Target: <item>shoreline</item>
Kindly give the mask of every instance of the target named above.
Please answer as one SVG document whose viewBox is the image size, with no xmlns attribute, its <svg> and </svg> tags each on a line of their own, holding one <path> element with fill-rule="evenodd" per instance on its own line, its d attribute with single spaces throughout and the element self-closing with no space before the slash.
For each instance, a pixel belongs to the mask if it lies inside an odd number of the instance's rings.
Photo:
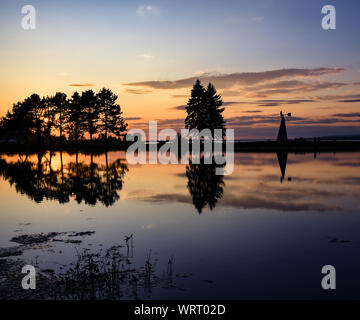
<svg viewBox="0 0 360 320">
<path fill-rule="evenodd" d="M 297 153 L 339 152 L 356 152 L 360 151 L 360 141 L 349 140 L 331 141 L 327 140 L 323 141 L 297 140 L 290 140 L 285 143 L 280 143 L 276 141 L 241 141 L 234 142 L 234 152 L 243 152 L 266 153 L 280 152 Z M 129 141 L 131 142 L 122 142 L 114 144 L 94 143 L 90 145 L 87 143 L 77 146 L 72 145 L 47 147 L 35 145 L 22 145 L 11 143 L 6 143 L 0 144 L 0 154 L 25 153 L 54 152 L 83 153 L 87 154 L 90 153 L 98 154 L 110 151 L 126 151 L 128 147 L 135 142 Z M 156 149 L 158 149 L 166 142 L 159 142 Z M 223 150 L 225 151 L 226 143 L 223 141 Z M 146 151 L 149 151 L 149 144 L 147 144 Z"/>
</svg>

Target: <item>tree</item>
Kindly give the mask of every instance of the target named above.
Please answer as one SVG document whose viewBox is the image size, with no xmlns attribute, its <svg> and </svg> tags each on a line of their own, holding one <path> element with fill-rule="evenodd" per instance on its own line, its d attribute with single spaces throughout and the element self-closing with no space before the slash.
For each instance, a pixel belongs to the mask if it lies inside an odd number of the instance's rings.
<svg viewBox="0 0 360 320">
<path fill-rule="evenodd" d="M 201 84 L 200 80 L 197 80 L 193 87 L 191 92 L 191 96 L 188 101 L 186 108 L 187 116 L 185 120 L 185 128 L 190 129 L 197 129 L 200 131 L 206 127 L 206 116 L 204 108 L 204 99 L 205 89 Z"/>
<path fill-rule="evenodd" d="M 9 110 L 6 115 L 7 116 L 2 117 L 1 122 L 1 127 L 2 135 L 9 137 L 9 136 L 14 135 L 18 137 L 19 139 L 23 140 L 32 134 L 33 123 L 30 111 L 31 111 L 29 107 L 22 102 L 18 102 L 14 104 L 11 113 Z"/>
<path fill-rule="evenodd" d="M 25 99 L 21 107 L 21 108 L 25 108 L 29 114 L 27 114 L 31 117 L 29 118 L 30 122 L 27 124 L 29 125 L 31 129 L 33 129 L 37 139 L 37 143 L 40 144 L 42 143 L 42 136 L 45 128 L 44 115 L 45 108 L 42 100 L 38 94 L 32 94 L 31 96 Z"/>
<path fill-rule="evenodd" d="M 220 95 L 216 91 L 213 85 L 209 83 L 204 95 L 204 100 L 205 108 L 207 116 L 207 124 L 208 128 L 212 131 L 214 138 L 215 135 L 214 129 L 222 129 L 222 134 L 220 138 L 224 137 L 225 133 L 225 124 L 226 122 L 222 114 L 224 110 L 223 106 L 223 101 Z"/>
<path fill-rule="evenodd" d="M 66 116 L 68 109 L 68 103 L 67 96 L 65 93 L 57 92 L 53 98 L 52 99 L 55 110 L 57 117 L 55 121 L 55 127 L 59 129 L 60 144 L 62 143 L 63 137 L 64 126 L 66 121 Z"/>
<path fill-rule="evenodd" d="M 113 93 L 110 89 L 103 88 L 97 95 L 97 100 L 99 113 L 99 117 L 100 121 L 98 126 L 100 134 L 105 138 L 106 142 L 109 134 L 113 134 L 117 137 L 121 136 L 122 132 L 126 131 L 127 125 L 123 117 L 120 105 L 116 103 L 118 96 Z"/>
<path fill-rule="evenodd" d="M 85 120 L 85 126 L 86 130 L 89 134 L 90 138 L 91 143 L 93 139 L 93 135 L 97 133 L 98 127 L 99 113 L 99 109 L 97 103 L 97 98 L 93 90 L 87 90 L 82 93 L 81 98 L 81 108 L 82 108 L 86 111 Z"/>
<path fill-rule="evenodd" d="M 69 140 L 74 141 L 78 144 L 78 141 L 83 139 L 84 135 L 86 117 L 86 113 L 83 105 L 81 102 L 81 98 L 78 92 L 75 92 L 71 98 L 68 109 L 66 121 L 66 131 L 68 134 Z"/>
<path fill-rule="evenodd" d="M 48 139 L 48 142 L 50 145 L 51 141 L 51 134 L 56 125 L 56 113 L 57 111 L 55 107 L 54 102 L 52 97 L 47 96 L 42 99 L 42 100 L 44 111 L 43 118 L 44 116 L 44 128 L 45 126 L 44 132 Z"/>
<path fill-rule="evenodd" d="M 198 79 L 192 88 L 191 95 L 186 108 L 187 114 L 185 121 L 185 127 L 189 129 L 197 129 L 200 131 L 204 129 L 210 129 L 214 136 L 214 129 L 222 129 L 222 138 L 225 133 L 225 121 L 222 114 L 224 110 L 222 106 L 223 102 L 221 97 L 216 91 L 213 85 L 210 82 L 206 90 L 204 88 L 201 84 Z"/>
</svg>

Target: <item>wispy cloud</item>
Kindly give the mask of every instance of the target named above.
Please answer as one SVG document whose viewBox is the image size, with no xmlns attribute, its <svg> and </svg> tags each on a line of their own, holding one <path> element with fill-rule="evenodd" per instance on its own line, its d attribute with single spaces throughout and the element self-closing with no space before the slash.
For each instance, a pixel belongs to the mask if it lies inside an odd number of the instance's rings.
<svg viewBox="0 0 360 320">
<path fill-rule="evenodd" d="M 350 113 L 340 113 L 334 114 L 331 116 L 338 117 L 352 118 L 354 117 L 358 118 L 360 117 L 360 113 L 354 112 Z"/>
<path fill-rule="evenodd" d="M 152 59 L 155 57 L 153 55 L 149 54 L 148 54 L 144 53 L 146 54 L 141 54 L 137 55 L 137 57 L 147 59 Z"/>
<path fill-rule="evenodd" d="M 161 81 L 149 81 L 126 83 L 127 86 L 147 87 L 155 89 L 178 89 L 191 87 L 196 80 L 199 79 L 206 83 L 211 82 L 215 84 L 217 88 L 224 89 L 236 86 L 249 86 L 269 81 L 279 80 L 286 78 L 307 78 L 339 73 L 345 70 L 342 68 L 324 68 L 302 69 L 296 69 L 281 69 L 259 72 L 249 72 L 225 74 L 209 74 L 170 81 L 165 80 Z"/>
<path fill-rule="evenodd" d="M 157 13 L 159 12 L 159 8 L 151 5 L 141 5 L 137 8 L 136 13 L 139 16 L 144 16 L 151 13 Z"/>
<path fill-rule="evenodd" d="M 95 84 L 89 83 L 73 83 L 75 84 L 70 84 L 67 86 L 76 87 L 88 87 L 95 86 Z"/>
<path fill-rule="evenodd" d="M 130 94 L 142 95 L 140 94 L 147 94 L 152 93 L 152 90 L 147 90 L 135 89 L 131 89 L 127 88 L 123 91 Z"/>
<path fill-rule="evenodd" d="M 227 101 L 223 102 L 223 104 L 224 107 L 228 106 L 235 105 L 239 104 L 239 102 L 233 101 Z M 179 110 L 183 111 L 184 109 L 185 111 L 186 105 L 180 105 L 172 107 L 172 109 Z"/>
<path fill-rule="evenodd" d="M 264 100 L 246 101 L 242 101 L 230 102 L 231 105 L 257 105 L 261 107 L 272 107 L 284 105 L 295 105 L 303 103 L 317 102 L 313 99 L 262 99 Z"/>
<path fill-rule="evenodd" d="M 140 120 L 143 118 L 141 117 L 126 117 L 125 120 L 127 121 L 131 121 Z"/>
<path fill-rule="evenodd" d="M 360 102 L 360 99 L 347 99 L 345 100 L 339 100 L 338 102 L 353 103 L 355 103 Z"/>
<path fill-rule="evenodd" d="M 360 100 L 360 94 L 344 94 L 342 95 L 329 95 L 319 96 L 315 98 L 318 100 L 337 100 L 340 102 L 345 102 L 343 101 L 352 102 L 358 102 L 352 100 Z"/>
</svg>

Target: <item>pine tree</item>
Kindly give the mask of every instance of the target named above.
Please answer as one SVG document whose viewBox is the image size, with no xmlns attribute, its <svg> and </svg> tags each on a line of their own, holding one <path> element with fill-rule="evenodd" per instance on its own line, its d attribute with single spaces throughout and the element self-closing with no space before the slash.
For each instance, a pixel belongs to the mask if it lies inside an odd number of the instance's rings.
<svg viewBox="0 0 360 320">
<path fill-rule="evenodd" d="M 93 135 L 97 133 L 98 129 L 99 111 L 97 103 L 97 98 L 95 94 L 92 90 L 88 90 L 83 92 L 82 91 L 81 100 L 82 108 L 86 109 L 86 114 L 85 119 L 86 117 L 86 123 L 85 128 L 86 126 L 86 132 L 88 132 L 90 137 L 90 139 L 91 143 L 93 139 Z"/>
<path fill-rule="evenodd" d="M 32 124 L 29 126 L 33 129 L 37 139 L 37 143 L 41 145 L 42 139 L 42 135 L 44 128 L 44 107 L 43 102 L 38 94 L 32 94 L 31 96 L 25 99 L 22 105 L 22 108 L 25 108 L 29 113 Z"/>
<path fill-rule="evenodd" d="M 222 134 L 219 138 L 224 137 L 225 133 L 225 124 L 226 122 L 222 114 L 224 110 L 223 106 L 223 101 L 221 97 L 217 92 L 213 85 L 209 83 L 204 95 L 204 102 L 207 118 L 207 126 L 212 132 L 215 138 L 215 129 L 222 129 Z"/>
<path fill-rule="evenodd" d="M 54 105 L 53 100 L 51 97 L 47 96 L 42 98 L 44 108 L 44 112 L 45 132 L 49 145 L 51 142 L 51 134 L 56 124 L 56 113 L 57 111 Z"/>
<path fill-rule="evenodd" d="M 55 122 L 55 126 L 59 131 L 60 144 L 62 143 L 63 137 L 64 126 L 66 121 L 66 117 L 68 106 L 67 94 L 61 92 L 57 92 L 53 98 L 53 102 L 56 112 L 57 118 Z"/>
<path fill-rule="evenodd" d="M 200 80 L 197 80 L 193 87 L 191 92 L 191 96 L 188 101 L 186 108 L 187 114 L 185 121 L 185 128 L 190 129 L 197 129 L 200 131 L 206 127 L 206 116 L 204 108 L 204 97 L 205 89 L 201 84 Z"/>
<path fill-rule="evenodd" d="M 216 129 L 222 129 L 222 133 L 221 137 L 225 136 L 225 121 L 222 114 L 224 110 L 223 106 L 222 108 L 223 102 L 221 96 L 217 93 L 213 85 L 210 82 L 206 90 L 204 88 L 201 84 L 199 80 L 197 80 L 192 89 L 191 96 L 189 100 L 186 108 L 187 114 L 185 121 L 185 127 L 189 129 L 197 129 L 200 131 L 204 129 L 210 129 L 214 136 L 215 132 L 213 131 Z"/>
<path fill-rule="evenodd" d="M 107 141 L 109 134 L 113 134 L 117 137 L 120 137 L 122 133 L 126 130 L 127 126 L 123 117 L 120 105 L 116 103 L 118 96 L 113 93 L 110 89 L 102 88 L 97 95 L 97 101 L 99 108 L 100 117 L 99 126 L 99 130 L 103 138 Z"/>
<path fill-rule="evenodd" d="M 66 130 L 68 134 L 69 140 L 74 141 L 77 145 L 80 139 L 81 141 L 84 136 L 84 132 L 86 125 L 85 126 L 86 117 L 86 113 L 81 102 L 81 98 L 78 92 L 75 92 L 71 98 L 69 102 L 69 107 L 68 111 L 67 118 Z"/>
</svg>

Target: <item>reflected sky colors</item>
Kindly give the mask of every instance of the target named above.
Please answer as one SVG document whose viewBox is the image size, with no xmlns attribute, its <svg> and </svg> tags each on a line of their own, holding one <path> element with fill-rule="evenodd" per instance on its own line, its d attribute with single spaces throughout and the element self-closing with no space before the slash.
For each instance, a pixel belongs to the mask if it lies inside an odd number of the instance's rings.
<svg viewBox="0 0 360 320">
<path fill-rule="evenodd" d="M 95 234 L 79 245 L 63 245 L 61 255 L 58 246 L 27 251 L 24 256 L 30 259 L 37 255 L 41 264 L 56 269 L 57 263 L 71 261 L 78 248 L 106 247 L 124 242 L 124 235 L 134 234 L 136 264 L 142 265 L 149 249 L 157 260 L 161 272 L 170 256 L 174 256 L 175 273 L 192 273 L 189 277 L 176 279 L 185 290 L 165 290 L 155 287 L 152 298 L 304 298 L 359 297 L 357 284 L 353 277 L 360 267 L 360 261 L 357 254 L 360 241 L 358 227 L 360 222 L 358 201 L 360 189 L 358 153 L 297 154 L 288 154 L 286 166 L 283 178 L 277 154 L 235 153 L 235 172 L 218 180 L 211 180 L 211 164 L 204 168 L 181 165 L 127 165 L 124 152 L 111 152 L 101 155 L 83 155 L 54 153 L 50 160 L 50 154 L 25 156 L 1 155 L 0 200 L 2 204 L 0 219 L 0 246 L 14 246 L 9 240 L 15 235 L 32 233 L 95 230 Z M 320 290 L 321 266 L 332 263 L 337 267 L 338 289 L 331 293 Z M 12 166 L 28 162 L 35 171 L 32 190 L 23 185 L 20 178 L 12 170 Z M 58 190 L 67 190 L 70 201 L 60 204 Z M 82 192 L 95 196 L 95 204 L 85 197 L 78 199 Z M 40 190 L 45 197 L 37 203 L 33 196 Z M 105 201 L 114 191 L 119 196 L 111 203 Z M 76 173 L 76 162 L 79 167 L 77 180 L 72 178 Z M 119 175 L 114 175 L 115 166 Z"/>
</svg>

